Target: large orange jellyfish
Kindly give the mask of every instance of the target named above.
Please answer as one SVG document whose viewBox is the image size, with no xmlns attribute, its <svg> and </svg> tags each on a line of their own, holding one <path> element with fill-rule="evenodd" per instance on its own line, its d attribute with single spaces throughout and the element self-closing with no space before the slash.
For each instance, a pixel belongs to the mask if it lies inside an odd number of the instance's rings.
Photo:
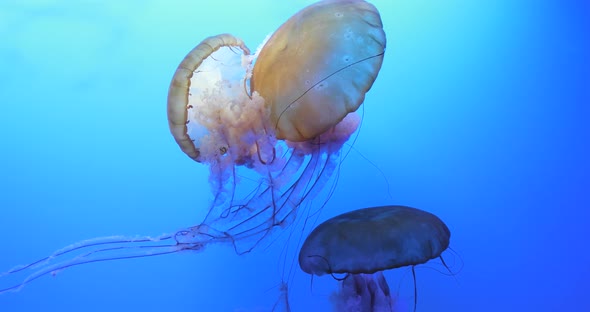
<svg viewBox="0 0 590 312">
<path fill-rule="evenodd" d="M 442 261 L 441 253 L 449 247 L 450 232 L 447 226 L 435 215 L 418 209 L 404 206 L 383 206 L 356 210 L 339 215 L 324 222 L 315 228 L 308 236 L 301 248 L 299 256 L 299 263 L 302 270 L 307 273 L 317 275 L 342 273 L 346 275 L 341 285 L 341 290 L 334 298 L 337 311 L 393 311 L 393 302 L 387 282 L 381 272 L 385 270 L 408 266 L 412 266 L 415 287 L 415 266 L 439 257 Z M 416 306 L 416 287 L 415 292 L 414 311 Z"/>
<path fill-rule="evenodd" d="M 104 237 L 73 244 L 31 264 L 19 266 L 0 274 L 0 277 L 34 270 L 23 281 L 10 287 L 0 286 L 0 293 L 19 289 L 37 278 L 69 267 L 87 263 L 167 254 L 188 250 L 202 250 L 207 244 L 219 242 L 231 243 L 238 253 L 249 252 L 277 226 L 286 226 L 295 219 L 298 208 L 306 198 L 312 198 L 322 189 L 335 169 L 342 145 L 358 127 L 359 119 L 354 113 L 363 102 L 381 67 L 386 41 L 379 13 L 373 5 L 361 0 L 326 0 L 306 7 L 288 20 L 265 42 L 260 51 L 253 55 L 242 40 L 229 34 L 218 35 L 205 39 L 186 56 L 177 68 L 169 88 L 167 107 L 170 131 L 183 152 L 192 159 L 210 167 L 210 181 L 214 196 L 203 221 L 198 225 L 169 234 L 156 237 Z"/>
<path fill-rule="evenodd" d="M 177 69 L 169 89 L 168 106 L 168 117 L 170 129 L 179 146 L 190 158 L 209 166 L 211 183 L 215 197 L 207 215 L 197 231 L 216 240 L 231 241 L 239 252 L 249 251 L 275 227 L 288 225 L 295 217 L 297 209 L 306 198 L 313 197 L 324 185 L 336 167 L 342 145 L 358 127 L 359 119 L 355 113 L 376 78 L 382 63 L 386 41 L 379 13 L 373 5 L 361 0 L 319 1 L 303 9 L 284 23 L 253 57 L 242 40 L 228 34 L 207 38 L 188 54 Z"/>
</svg>

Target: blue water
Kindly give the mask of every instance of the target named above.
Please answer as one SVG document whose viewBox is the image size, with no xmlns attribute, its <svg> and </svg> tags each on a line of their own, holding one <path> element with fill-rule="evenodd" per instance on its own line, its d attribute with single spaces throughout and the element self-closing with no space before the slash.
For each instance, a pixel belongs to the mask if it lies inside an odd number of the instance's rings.
<svg viewBox="0 0 590 312">
<path fill-rule="evenodd" d="M 384 204 L 404 204 L 430 211 L 444 220 L 452 231 L 450 259 L 463 262 L 462 270 L 451 278 L 435 264 L 418 267 L 418 311 L 590 311 L 586 289 L 590 274 L 590 160 L 590 58 L 590 6 L 587 1 L 466 0 L 408 1 L 376 0 L 389 42 L 381 71 L 363 106 L 364 120 L 353 151 L 342 166 L 337 190 L 319 220 L 353 209 Z M 207 1 L 58 1 L 8 0 L 0 2 L 0 251 L 0 272 L 37 259 L 71 243 L 94 237 L 113 235 L 157 235 L 199 223 L 195 212 L 208 206 L 207 169 L 182 154 L 168 132 L 165 107 L 168 84 L 177 64 L 192 47 L 209 35 L 228 32 L 240 37 L 253 49 L 294 12 L 313 1 Z M 281 279 L 278 250 L 262 248 L 239 258 L 229 246 L 211 246 L 201 252 L 84 265 L 33 282 L 19 292 L 0 295 L 0 311 L 266 311 L 278 298 L 277 286 Z M 329 311 L 329 296 L 338 286 L 329 276 L 313 279 L 298 270 L 289 287 L 292 311 Z M 412 303 L 413 286 L 407 269 L 385 273 L 400 302 Z"/>
</svg>

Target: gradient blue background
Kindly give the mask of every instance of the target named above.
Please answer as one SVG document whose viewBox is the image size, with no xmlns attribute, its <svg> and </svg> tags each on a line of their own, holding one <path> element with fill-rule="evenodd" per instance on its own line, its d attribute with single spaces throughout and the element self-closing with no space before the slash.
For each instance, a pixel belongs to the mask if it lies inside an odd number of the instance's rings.
<svg viewBox="0 0 590 312">
<path fill-rule="evenodd" d="M 439 215 L 452 228 L 451 244 L 465 264 L 455 279 L 424 267 L 418 269 L 419 311 L 590 311 L 587 289 L 590 278 L 590 175 L 588 146 L 590 141 L 590 8 L 588 1 L 464 0 L 410 1 L 374 0 L 382 15 L 388 42 L 384 65 L 364 104 L 364 119 L 355 150 L 344 163 L 336 193 L 321 215 L 321 220 L 351 209 L 393 203 L 418 207 Z M 313 1 L 163 1 L 99 1 L 3 0 L 0 9 L 0 271 L 37 259 L 73 242 L 105 235 L 161 234 L 198 223 L 195 212 L 208 206 L 207 169 L 182 154 L 168 133 L 165 106 L 168 83 L 178 63 L 191 48 L 207 36 L 229 32 L 242 38 L 253 49 L 293 13 Z M 212 246 L 202 252 L 80 266 L 34 282 L 20 292 L 0 295 L 0 311 L 264 311 L 274 304 L 280 279 L 276 250 L 263 250 L 238 258 L 228 246 Z M 312 291 L 309 277 L 299 271 L 292 283 L 291 302 L 293 311 L 321 311 L 329 309 L 328 295 L 337 285 L 328 277 L 315 279 Z M 407 273 L 387 272 L 392 289 L 399 289 L 402 300 L 412 301 L 412 285 Z"/>
</svg>

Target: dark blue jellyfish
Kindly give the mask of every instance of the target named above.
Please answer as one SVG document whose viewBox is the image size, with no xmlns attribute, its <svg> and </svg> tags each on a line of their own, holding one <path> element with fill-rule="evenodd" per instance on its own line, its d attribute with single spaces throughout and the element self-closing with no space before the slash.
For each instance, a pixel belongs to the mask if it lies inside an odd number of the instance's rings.
<svg viewBox="0 0 590 312">
<path fill-rule="evenodd" d="M 393 299 L 382 271 L 411 265 L 415 283 L 414 266 L 425 263 L 430 260 L 439 257 L 449 247 L 450 232 L 447 226 L 435 215 L 418 209 L 404 206 L 383 206 L 356 210 L 339 215 L 322 223 L 311 232 L 303 244 L 299 254 L 299 265 L 304 272 L 320 276 L 326 274 L 346 274 L 342 281 L 340 292 L 335 296 L 335 311 L 393 311 Z"/>
</svg>

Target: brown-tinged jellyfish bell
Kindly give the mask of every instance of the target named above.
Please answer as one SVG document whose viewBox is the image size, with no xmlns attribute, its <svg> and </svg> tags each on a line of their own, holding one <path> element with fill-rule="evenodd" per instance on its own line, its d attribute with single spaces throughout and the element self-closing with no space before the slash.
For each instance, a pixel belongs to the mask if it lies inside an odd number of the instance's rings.
<svg viewBox="0 0 590 312">
<path fill-rule="evenodd" d="M 310 140 L 332 128 L 348 114 L 357 110 L 364 100 L 366 92 L 370 89 L 377 76 L 382 64 L 386 43 L 386 39 L 379 13 L 373 5 L 365 1 L 351 0 L 341 1 L 321 1 L 300 11 L 283 24 L 270 38 L 261 50 L 253 71 L 251 89 L 259 93 L 265 100 L 270 109 L 270 120 L 278 138 L 297 142 Z"/>
</svg>

